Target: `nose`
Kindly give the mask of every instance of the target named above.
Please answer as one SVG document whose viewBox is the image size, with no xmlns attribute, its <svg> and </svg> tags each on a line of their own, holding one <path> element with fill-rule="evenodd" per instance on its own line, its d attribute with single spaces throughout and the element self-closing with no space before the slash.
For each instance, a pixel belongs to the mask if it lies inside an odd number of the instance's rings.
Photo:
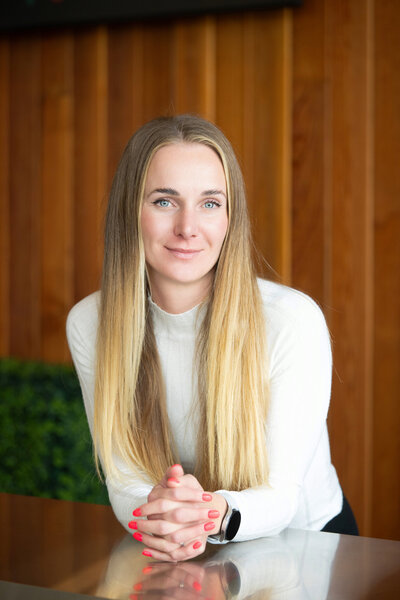
<svg viewBox="0 0 400 600">
<path fill-rule="evenodd" d="M 196 237 L 198 233 L 198 218 L 195 212 L 192 208 L 182 207 L 176 216 L 174 227 L 174 232 L 176 236 L 182 237 L 185 239 L 192 237 Z"/>
</svg>

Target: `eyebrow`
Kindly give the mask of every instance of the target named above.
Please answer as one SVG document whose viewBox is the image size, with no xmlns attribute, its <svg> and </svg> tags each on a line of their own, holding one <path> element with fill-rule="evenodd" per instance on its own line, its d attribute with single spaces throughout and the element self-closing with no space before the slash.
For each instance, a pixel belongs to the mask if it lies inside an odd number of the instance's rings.
<svg viewBox="0 0 400 600">
<path fill-rule="evenodd" d="M 175 196 L 179 196 L 180 195 L 178 191 L 172 188 L 157 188 L 153 190 L 147 195 L 149 196 L 155 193 L 167 194 L 168 195 Z M 207 197 L 205 196 L 221 195 L 225 197 L 226 197 L 226 193 L 221 190 L 217 189 L 209 189 L 211 190 L 206 190 L 201 193 L 201 196 Z"/>
</svg>

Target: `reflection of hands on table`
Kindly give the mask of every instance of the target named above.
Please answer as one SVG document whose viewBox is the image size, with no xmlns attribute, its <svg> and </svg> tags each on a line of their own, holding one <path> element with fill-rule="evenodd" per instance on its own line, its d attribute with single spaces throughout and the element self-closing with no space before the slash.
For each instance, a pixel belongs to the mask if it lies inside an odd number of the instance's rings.
<svg viewBox="0 0 400 600">
<path fill-rule="evenodd" d="M 141 598 L 160 598 L 180 600 L 202 599 L 206 600 L 211 597 L 215 600 L 225 600 L 226 596 L 223 590 L 222 582 L 221 569 L 217 566 L 207 570 L 199 563 L 192 562 L 190 563 L 183 563 L 173 566 L 158 564 L 154 563 L 145 567 L 143 570 L 144 578 L 133 585 L 133 592 L 141 592 L 139 597 L 134 593 L 130 596 L 131 600 L 135 600 Z"/>
<path fill-rule="evenodd" d="M 143 553 L 158 560 L 178 562 L 192 558 L 204 552 L 208 535 L 218 533 L 227 508 L 226 500 L 221 495 L 205 492 L 197 480 L 193 475 L 185 475 L 181 465 L 174 465 L 168 468 L 160 483 L 154 486 L 148 497 L 148 501 L 133 511 L 133 517 L 147 517 L 147 519 L 138 519 L 130 522 L 129 527 L 136 530 L 133 535 L 135 539 L 144 543 L 146 547 Z"/>
</svg>

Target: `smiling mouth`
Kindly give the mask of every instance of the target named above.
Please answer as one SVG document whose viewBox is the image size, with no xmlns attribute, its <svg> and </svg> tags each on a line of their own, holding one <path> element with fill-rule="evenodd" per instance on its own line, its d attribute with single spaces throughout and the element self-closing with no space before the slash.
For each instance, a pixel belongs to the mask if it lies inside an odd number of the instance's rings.
<svg viewBox="0 0 400 600">
<path fill-rule="evenodd" d="M 174 248 L 166 247 L 167 250 L 175 256 L 179 258 L 188 259 L 199 254 L 199 253 L 203 251 L 201 249 L 195 250 L 197 249 L 190 249 Z"/>
</svg>

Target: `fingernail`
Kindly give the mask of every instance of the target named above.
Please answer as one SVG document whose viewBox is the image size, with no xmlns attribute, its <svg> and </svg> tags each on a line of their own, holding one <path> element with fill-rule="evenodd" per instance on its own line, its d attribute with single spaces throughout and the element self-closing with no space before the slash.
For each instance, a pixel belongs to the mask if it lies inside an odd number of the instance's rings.
<svg viewBox="0 0 400 600">
<path fill-rule="evenodd" d="M 142 534 L 138 532 L 135 532 L 133 535 L 133 536 L 136 540 L 141 542 L 142 540 Z"/>
<path fill-rule="evenodd" d="M 207 502 L 212 500 L 212 495 L 208 493 L 203 493 L 202 497 L 203 501 L 207 501 Z"/>
<path fill-rule="evenodd" d="M 149 557 L 152 557 L 152 553 L 148 550 L 144 550 L 143 552 L 142 550 L 142 555 Z"/>
<path fill-rule="evenodd" d="M 209 531 L 215 527 L 215 523 L 211 522 L 209 522 L 204 525 L 204 527 L 205 531 Z"/>
<path fill-rule="evenodd" d="M 198 582 L 196 580 L 193 584 L 193 588 L 197 591 L 200 592 L 202 588 L 201 584 Z"/>
<path fill-rule="evenodd" d="M 180 464 L 178 463 L 171 466 L 173 467 L 170 468 L 177 467 L 181 467 L 182 468 Z"/>
<path fill-rule="evenodd" d="M 137 523 L 136 521 L 132 521 L 128 523 L 128 527 L 132 529 L 137 529 Z"/>
<path fill-rule="evenodd" d="M 129 598 L 131 599 L 129 600 L 138 600 L 138 596 L 135 594 L 130 594 Z"/>
<path fill-rule="evenodd" d="M 171 477 L 170 479 L 169 477 L 167 481 L 170 482 L 176 483 L 178 484 L 180 483 L 178 479 L 174 477 Z"/>
<path fill-rule="evenodd" d="M 150 566 L 146 566 L 142 571 L 142 573 L 146 575 L 147 574 L 148 574 L 152 571 L 152 567 Z"/>
<path fill-rule="evenodd" d="M 200 541 L 196 541 L 193 545 L 193 549 L 197 549 L 201 547 L 201 545 L 202 545 Z"/>
<path fill-rule="evenodd" d="M 142 583 L 138 582 L 140 583 L 136 583 L 133 587 L 136 591 L 140 591 L 141 590 L 143 586 Z"/>
<path fill-rule="evenodd" d="M 142 509 L 138 508 L 134 510 L 132 514 L 137 517 L 141 516 L 141 510 Z"/>
<path fill-rule="evenodd" d="M 220 515 L 219 511 L 217 510 L 210 510 L 208 513 L 208 517 L 212 519 L 218 518 Z"/>
</svg>

